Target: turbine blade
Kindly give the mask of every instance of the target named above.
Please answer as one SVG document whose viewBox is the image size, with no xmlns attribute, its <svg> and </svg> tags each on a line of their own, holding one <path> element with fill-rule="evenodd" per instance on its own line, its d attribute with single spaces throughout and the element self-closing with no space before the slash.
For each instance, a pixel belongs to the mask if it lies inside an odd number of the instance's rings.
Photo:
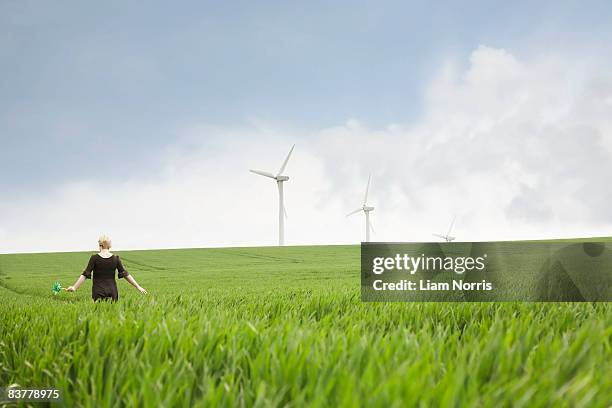
<svg viewBox="0 0 612 408">
<path fill-rule="evenodd" d="M 369 188 L 371 179 L 371 175 L 370 173 L 368 180 L 366 189 L 363 203 L 364 207 L 366 205 L 368 196 Z"/>
<path fill-rule="evenodd" d="M 374 227 L 373 226 L 371 222 L 370 221 L 369 227 L 372 233 L 375 233 Z"/>
<path fill-rule="evenodd" d="M 285 218 L 287 219 L 288 217 L 287 211 L 285 206 L 283 204 L 283 210 Z"/>
<path fill-rule="evenodd" d="M 446 235 L 449 236 L 454 225 L 456 218 L 456 214 L 453 218 L 448 231 Z"/>
<path fill-rule="evenodd" d="M 432 235 L 437 237 L 439 238 L 446 239 L 446 236 L 439 234 L 433 233 Z"/>
<path fill-rule="evenodd" d="M 295 143 L 291 148 L 288 154 L 279 171 L 278 172 L 277 176 L 280 176 L 284 171 L 286 167 L 292 153 L 294 149 L 295 145 Z"/>
<path fill-rule="evenodd" d="M 450 241 L 452 241 L 456 239 L 456 237 L 448 236 L 446 239 Z"/>
<path fill-rule="evenodd" d="M 274 179 L 276 179 L 276 177 L 271 173 L 259 170 L 250 169 L 249 171 L 256 174 Z"/>
<path fill-rule="evenodd" d="M 355 214 L 363 210 L 361 209 L 363 208 L 359 208 L 351 212 L 346 215 L 347 217 L 351 215 Z"/>
</svg>

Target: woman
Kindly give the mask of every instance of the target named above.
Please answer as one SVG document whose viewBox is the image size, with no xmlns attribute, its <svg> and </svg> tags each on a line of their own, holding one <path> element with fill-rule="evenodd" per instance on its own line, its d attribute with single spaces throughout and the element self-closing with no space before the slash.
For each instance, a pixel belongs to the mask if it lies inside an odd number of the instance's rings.
<svg viewBox="0 0 612 408">
<path fill-rule="evenodd" d="M 118 292 L 114 274 L 116 269 L 118 272 L 118 278 L 124 278 L 133 286 L 143 294 L 147 294 L 147 291 L 139 285 L 131 275 L 125 270 L 119 257 L 110 253 L 111 241 L 108 236 L 103 235 L 98 239 L 99 247 L 99 253 L 91 256 L 88 264 L 84 271 L 73 286 L 67 288 L 67 292 L 75 292 L 86 279 L 91 279 L 93 271 L 92 299 L 96 301 L 101 299 L 106 300 L 110 299 L 114 301 L 118 301 Z"/>
</svg>

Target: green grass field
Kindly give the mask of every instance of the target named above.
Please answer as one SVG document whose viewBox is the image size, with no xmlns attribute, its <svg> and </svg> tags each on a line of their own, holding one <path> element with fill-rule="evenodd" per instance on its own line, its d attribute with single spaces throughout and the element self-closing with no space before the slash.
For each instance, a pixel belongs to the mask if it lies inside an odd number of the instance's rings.
<svg viewBox="0 0 612 408">
<path fill-rule="evenodd" d="M 119 281 L 120 301 L 116 304 L 90 302 L 90 280 L 76 294 L 51 295 L 51 284 L 58 279 L 65 287 L 73 283 L 88 261 L 89 253 L 0 255 L 0 387 L 16 383 L 23 387 L 55 387 L 61 389 L 67 406 L 294 406 L 562 406 L 607 407 L 612 405 L 612 307 L 607 303 L 364 303 L 360 301 L 359 246 L 324 246 L 314 247 L 203 249 L 117 252 L 130 272 L 151 293 L 144 298 L 123 280 Z"/>
</svg>

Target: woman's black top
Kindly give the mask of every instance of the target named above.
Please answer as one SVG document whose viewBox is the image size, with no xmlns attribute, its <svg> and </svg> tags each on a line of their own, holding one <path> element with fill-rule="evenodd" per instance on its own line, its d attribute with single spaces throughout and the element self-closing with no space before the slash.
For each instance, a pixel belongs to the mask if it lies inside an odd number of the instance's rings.
<svg viewBox="0 0 612 408">
<path fill-rule="evenodd" d="M 118 271 L 117 277 L 122 278 L 129 275 L 123 266 L 119 256 L 113 255 L 108 258 L 102 258 L 99 254 L 91 255 L 89 262 L 82 275 L 91 280 L 93 272 L 92 298 L 95 300 L 102 299 L 107 299 L 118 300 L 118 292 L 115 279 L 115 271 Z"/>
</svg>

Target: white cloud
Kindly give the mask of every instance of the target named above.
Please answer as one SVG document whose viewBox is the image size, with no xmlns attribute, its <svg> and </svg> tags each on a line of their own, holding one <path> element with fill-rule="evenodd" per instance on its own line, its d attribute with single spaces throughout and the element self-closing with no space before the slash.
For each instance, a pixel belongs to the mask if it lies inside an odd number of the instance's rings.
<svg viewBox="0 0 612 408">
<path fill-rule="evenodd" d="M 359 214 L 347 219 L 344 214 L 360 205 L 368 172 L 374 173 L 371 193 L 376 241 L 430 240 L 432 232 L 444 232 L 454 213 L 458 215 L 455 234 L 462 240 L 483 240 L 569 236 L 610 235 L 612 224 L 612 188 L 607 177 L 612 174 L 612 77 L 597 65 L 551 55 L 526 62 L 504 50 L 480 47 L 471 54 L 468 66 L 462 70 L 452 63 L 442 67 L 427 88 L 423 117 L 410 126 L 393 124 L 381 129 L 372 129 L 358 120 L 350 119 L 344 125 L 311 132 L 255 122 L 243 127 L 227 128 L 196 126 L 181 130 L 181 138 L 164 156 L 164 172 L 142 179 L 110 180 L 102 185 L 84 181 L 61 185 L 54 194 L 15 197 L 0 203 L 0 252 L 88 249 L 94 246 L 99 232 L 110 232 L 118 248 L 186 247 L 250 245 L 273 245 L 277 238 L 277 191 L 273 181 L 248 173 L 248 167 L 276 171 L 292 143 L 298 144 L 287 171 L 292 179 L 286 184 L 287 240 L 290 244 L 358 243 L 363 234 L 363 219 Z"/>
</svg>

